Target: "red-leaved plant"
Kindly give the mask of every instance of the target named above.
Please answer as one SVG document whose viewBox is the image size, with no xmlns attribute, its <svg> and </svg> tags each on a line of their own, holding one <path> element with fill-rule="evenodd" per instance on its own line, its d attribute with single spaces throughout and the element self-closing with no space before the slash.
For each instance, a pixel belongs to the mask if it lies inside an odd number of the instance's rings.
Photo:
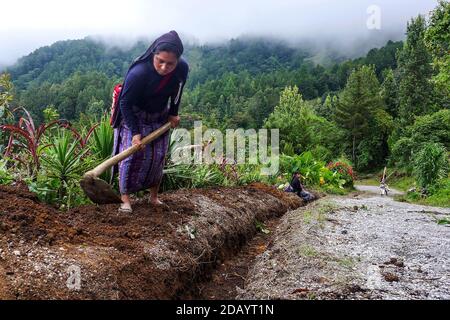
<svg viewBox="0 0 450 320">
<path fill-rule="evenodd" d="M 41 151 L 52 144 L 41 146 L 41 141 L 44 134 L 48 129 L 57 126 L 70 130 L 79 142 L 83 149 L 86 145 L 88 140 L 97 126 L 92 127 L 88 132 L 87 136 L 83 138 L 71 125 L 69 121 L 62 119 L 53 121 L 36 127 L 33 119 L 29 112 L 23 107 L 19 107 L 12 112 L 23 111 L 25 116 L 20 117 L 18 123 L 13 125 L 8 124 L 4 125 L 0 125 L 0 130 L 9 131 L 10 133 L 9 141 L 4 156 L 18 161 L 27 167 L 28 167 L 30 177 L 35 178 L 36 173 L 40 167 L 40 155 Z M 31 166 L 25 161 L 19 157 L 12 154 L 14 149 L 15 148 L 24 150 L 31 156 L 32 162 Z"/>
<path fill-rule="evenodd" d="M 355 179 L 355 175 L 352 166 L 344 162 L 339 161 L 337 162 L 332 162 L 327 165 L 327 168 L 334 172 L 338 172 L 345 181 L 345 182 L 344 186 L 349 187 L 353 186 L 353 183 Z"/>
</svg>

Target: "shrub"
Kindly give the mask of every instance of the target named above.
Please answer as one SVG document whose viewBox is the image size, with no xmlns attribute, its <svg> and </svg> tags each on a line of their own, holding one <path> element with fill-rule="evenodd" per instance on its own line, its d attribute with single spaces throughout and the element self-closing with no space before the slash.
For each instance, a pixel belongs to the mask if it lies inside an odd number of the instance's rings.
<svg viewBox="0 0 450 320">
<path fill-rule="evenodd" d="M 80 180 L 82 172 L 86 170 L 92 163 L 92 159 L 82 159 L 89 150 L 87 148 L 81 151 L 79 141 L 71 139 L 71 135 L 66 131 L 59 131 L 57 136 L 53 144 L 49 148 L 45 149 L 42 161 L 44 165 L 44 169 L 47 175 L 51 179 L 57 179 L 58 183 L 57 193 L 60 203 L 66 206 L 70 206 L 70 203 L 73 203 L 74 192 L 74 188 L 78 188 L 78 181 Z"/>
<path fill-rule="evenodd" d="M 333 172 L 337 172 L 344 181 L 345 179 L 344 187 L 353 187 L 353 183 L 355 178 L 352 166 L 347 163 L 343 161 L 339 161 L 337 162 L 333 162 L 328 164 L 327 168 Z"/>
<path fill-rule="evenodd" d="M 416 177 L 418 183 L 421 187 L 425 188 L 431 185 L 438 180 L 446 177 L 448 172 L 448 167 L 447 150 L 441 144 L 435 143 L 426 143 L 414 158 L 414 173 Z"/>
<path fill-rule="evenodd" d="M 13 182 L 14 178 L 10 172 L 7 167 L 7 161 L 4 159 L 0 159 L 0 184 L 11 184 L 9 183 Z"/>
</svg>

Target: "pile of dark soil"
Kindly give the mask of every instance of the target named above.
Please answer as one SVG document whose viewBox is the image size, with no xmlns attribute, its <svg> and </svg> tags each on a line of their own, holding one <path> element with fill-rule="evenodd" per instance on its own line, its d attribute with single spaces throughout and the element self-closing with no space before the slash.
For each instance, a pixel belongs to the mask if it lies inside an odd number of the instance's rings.
<svg viewBox="0 0 450 320">
<path fill-rule="evenodd" d="M 284 193 L 263 184 L 254 184 L 246 187 L 182 190 L 161 194 L 164 206 L 156 207 L 149 204 L 147 197 L 133 203 L 134 212 L 130 215 L 117 213 L 117 205 L 83 206 L 67 212 L 61 212 L 38 201 L 35 195 L 22 188 L 0 186 L 0 298 L 25 299 L 176 299 L 181 297 L 198 296 L 196 284 L 208 278 L 217 265 L 237 254 L 242 246 L 248 242 L 257 232 L 258 223 L 279 217 L 290 209 L 296 209 L 303 204 L 297 196 Z"/>
</svg>

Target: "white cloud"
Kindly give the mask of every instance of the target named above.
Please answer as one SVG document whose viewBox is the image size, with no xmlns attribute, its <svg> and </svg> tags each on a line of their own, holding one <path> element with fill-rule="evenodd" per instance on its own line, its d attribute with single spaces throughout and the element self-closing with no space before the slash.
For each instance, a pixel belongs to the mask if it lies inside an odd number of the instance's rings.
<svg viewBox="0 0 450 320">
<path fill-rule="evenodd" d="M 177 30 L 181 33 L 191 35 L 202 41 L 210 41 L 221 40 L 242 35 L 268 35 L 293 39 L 304 37 L 320 37 L 333 38 L 351 42 L 370 33 L 366 26 L 367 16 L 367 8 L 371 5 L 378 5 L 382 11 L 382 32 L 392 31 L 400 33 L 404 30 L 407 20 L 420 13 L 426 13 L 436 5 L 436 0 L 263 0 L 126 0 L 0 0 L 0 63 L 10 63 L 20 55 L 24 55 L 36 48 L 59 40 L 82 38 L 88 35 L 107 35 L 131 37 L 150 36 L 173 29 Z"/>
</svg>

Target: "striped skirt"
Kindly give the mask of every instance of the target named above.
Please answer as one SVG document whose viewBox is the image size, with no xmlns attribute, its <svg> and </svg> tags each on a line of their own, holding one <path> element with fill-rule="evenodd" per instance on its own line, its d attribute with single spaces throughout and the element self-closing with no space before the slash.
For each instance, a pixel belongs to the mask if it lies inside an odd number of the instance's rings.
<svg viewBox="0 0 450 320">
<path fill-rule="evenodd" d="M 165 157 L 168 150 L 169 140 L 169 131 L 158 138 L 149 144 L 142 150 L 137 152 L 119 163 L 118 168 L 113 168 L 113 175 L 117 170 L 119 174 L 119 188 L 121 194 L 128 194 L 133 193 L 153 187 L 158 186 L 162 179 L 165 161 Z M 150 114 L 142 111 L 135 113 L 138 120 L 139 132 L 143 138 L 164 125 L 168 120 L 168 114 L 169 108 L 159 113 Z M 132 146 L 132 135 L 131 131 L 126 124 L 122 121 L 121 125 L 114 130 L 114 156 Z"/>
</svg>

